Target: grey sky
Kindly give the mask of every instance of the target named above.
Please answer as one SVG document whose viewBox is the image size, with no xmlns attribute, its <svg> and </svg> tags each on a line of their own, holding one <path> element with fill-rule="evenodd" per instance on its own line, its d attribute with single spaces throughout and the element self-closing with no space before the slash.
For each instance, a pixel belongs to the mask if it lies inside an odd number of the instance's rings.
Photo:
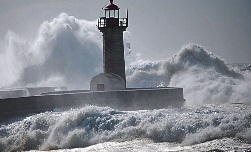
<svg viewBox="0 0 251 152">
<path fill-rule="evenodd" d="M 114 0 L 114 3 L 118 5 L 121 9 L 121 17 L 125 16 L 126 8 L 129 8 L 129 27 L 128 29 L 131 33 L 131 44 L 132 50 L 141 53 L 144 59 L 153 60 L 160 60 L 169 58 L 179 51 L 182 46 L 189 43 L 193 43 L 203 45 L 206 49 L 223 58 L 229 63 L 238 62 L 251 62 L 251 0 Z M 63 12 L 76 17 L 77 19 L 96 20 L 100 15 L 101 9 L 109 0 L 18 0 L 0 0 L 0 17 L 1 21 L 0 28 L 0 39 L 2 42 L 8 30 L 11 30 L 23 37 L 28 38 L 34 37 L 39 27 L 43 21 L 51 20 Z"/>
</svg>

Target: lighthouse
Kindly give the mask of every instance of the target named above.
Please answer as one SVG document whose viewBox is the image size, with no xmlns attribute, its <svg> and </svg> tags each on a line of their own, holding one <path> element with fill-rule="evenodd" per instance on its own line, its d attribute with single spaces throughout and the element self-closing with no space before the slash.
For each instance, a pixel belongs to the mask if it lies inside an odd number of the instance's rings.
<svg viewBox="0 0 251 152">
<path fill-rule="evenodd" d="M 0 121 L 10 118 L 30 113 L 38 113 L 57 108 L 75 108 L 79 106 L 82 107 L 88 105 L 106 106 L 120 110 L 135 110 L 156 109 L 168 107 L 180 107 L 184 105 L 185 100 L 183 94 L 183 88 L 170 87 L 142 88 L 126 88 L 125 64 L 124 55 L 123 32 L 128 28 L 128 10 L 126 18 L 119 18 L 119 7 L 113 3 L 113 0 L 110 0 L 110 4 L 104 8 L 104 16 L 98 19 L 97 27 L 103 35 L 103 72 L 91 79 L 90 86 L 90 90 L 79 90 L 57 91 L 52 87 L 25 88 L 21 90 L 21 92 L 28 91 L 28 94 L 34 93 L 30 96 L 24 97 L 24 94 L 16 95 L 17 91 L 0 90 L 0 95 L 7 95 L 7 98 L 0 98 Z"/>
<path fill-rule="evenodd" d="M 128 10 L 125 18 L 120 18 L 120 8 L 112 2 L 114 0 L 110 0 L 110 4 L 103 8 L 104 16 L 99 18 L 97 26 L 99 30 L 103 36 L 103 73 L 96 76 L 91 80 L 90 87 L 90 91 L 101 91 L 122 90 L 126 90 L 125 64 L 124 55 L 123 32 L 127 30 L 128 24 Z"/>
</svg>

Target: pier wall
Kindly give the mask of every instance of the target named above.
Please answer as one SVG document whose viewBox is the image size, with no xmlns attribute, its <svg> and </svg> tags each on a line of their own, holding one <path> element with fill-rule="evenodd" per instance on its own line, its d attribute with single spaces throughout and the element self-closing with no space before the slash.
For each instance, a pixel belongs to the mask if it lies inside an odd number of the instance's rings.
<svg viewBox="0 0 251 152">
<path fill-rule="evenodd" d="M 53 93 L 49 93 L 45 95 L 25 97 L 16 98 L 0 99 L 0 120 L 6 119 L 8 117 L 19 116 L 23 114 L 43 112 L 44 111 L 51 110 L 55 108 L 72 108 L 81 107 L 86 105 L 109 106 L 109 107 L 121 110 L 126 110 L 155 109 L 164 108 L 170 106 L 175 107 L 179 107 L 184 104 L 183 89 L 181 88 L 156 88 L 154 89 L 131 89 L 118 91 L 100 92 L 88 92 L 84 91 L 82 92 L 78 91 L 77 93 L 64 91 L 64 94 L 57 94 L 57 92 Z"/>
<path fill-rule="evenodd" d="M 15 90 L 7 89 L 3 89 L 1 90 L 0 91 L 0 99 L 7 98 L 13 98 L 24 97 L 28 96 L 29 93 L 28 92 L 26 89 L 13 89 Z"/>
<path fill-rule="evenodd" d="M 42 93 L 51 92 L 60 91 L 64 91 L 68 89 L 65 87 L 27 87 L 25 88 L 12 88 L 4 89 L 0 89 L 0 99 L 11 98 L 25 97 L 39 95 Z"/>
</svg>

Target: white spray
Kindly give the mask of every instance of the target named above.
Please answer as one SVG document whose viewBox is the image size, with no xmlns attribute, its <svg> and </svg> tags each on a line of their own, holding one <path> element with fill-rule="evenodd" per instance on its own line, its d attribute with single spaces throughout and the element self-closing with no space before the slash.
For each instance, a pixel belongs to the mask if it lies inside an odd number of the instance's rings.
<svg viewBox="0 0 251 152">
<path fill-rule="evenodd" d="M 8 40 L 5 49 L 0 52 L 1 60 L 0 64 L 1 72 L 0 77 L 2 81 L 0 87 L 35 86 L 61 86 L 66 85 L 70 88 L 85 88 L 89 86 L 89 81 L 91 77 L 101 71 L 101 64 L 102 60 L 101 55 L 102 37 L 95 26 L 96 22 L 92 22 L 83 20 L 79 20 L 62 12 L 62 14 L 50 22 L 44 22 L 40 27 L 36 37 L 34 40 L 24 40 L 20 38 L 12 32 L 9 32 L 6 39 Z"/>
</svg>

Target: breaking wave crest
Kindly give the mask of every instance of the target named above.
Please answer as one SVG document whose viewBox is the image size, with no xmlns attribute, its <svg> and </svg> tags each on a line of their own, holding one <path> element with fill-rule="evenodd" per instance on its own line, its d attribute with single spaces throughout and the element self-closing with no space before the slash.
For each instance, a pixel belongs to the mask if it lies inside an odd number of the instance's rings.
<svg viewBox="0 0 251 152">
<path fill-rule="evenodd" d="M 45 150 L 85 147 L 99 143 L 110 141 L 121 141 L 132 140 L 138 138 L 147 138 L 157 142 L 175 142 L 186 145 L 196 144 L 216 139 L 229 138 L 236 138 L 250 144 L 251 138 L 251 117 L 250 108 L 245 105 L 238 105 L 224 104 L 220 106 L 212 105 L 196 107 L 186 107 L 179 109 L 165 109 L 149 111 L 140 111 L 126 112 L 116 111 L 110 108 L 90 106 L 65 112 L 48 112 L 27 117 L 21 121 L 17 121 L 5 126 L 0 127 L 0 151 L 16 151 L 36 149 Z"/>
<path fill-rule="evenodd" d="M 175 56 L 170 59 L 163 61 L 151 62 L 135 66 L 130 67 L 127 72 L 128 86 L 133 87 L 141 86 L 142 87 L 150 87 L 163 86 L 180 87 L 184 88 L 184 95 L 187 100 L 186 104 L 194 104 L 215 103 L 234 102 L 238 102 L 251 103 L 251 84 L 250 73 L 240 73 L 240 71 L 236 71 L 230 66 L 226 64 L 224 60 L 207 51 L 201 46 L 193 44 L 190 44 L 183 47 Z"/>
</svg>

